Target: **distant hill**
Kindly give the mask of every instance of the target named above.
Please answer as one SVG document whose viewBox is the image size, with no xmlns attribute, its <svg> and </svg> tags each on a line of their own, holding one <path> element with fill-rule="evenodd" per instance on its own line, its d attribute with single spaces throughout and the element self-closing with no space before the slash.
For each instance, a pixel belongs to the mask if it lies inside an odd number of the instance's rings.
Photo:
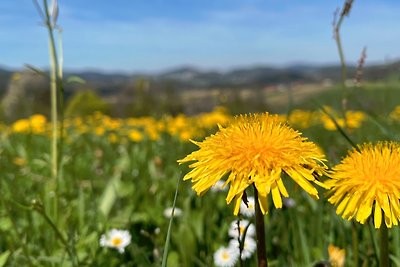
<svg viewBox="0 0 400 267">
<path fill-rule="evenodd" d="M 2 96 L 5 92 L 10 79 L 12 74 L 12 72 L 8 70 L 0 68 L 0 96 Z"/>
<path fill-rule="evenodd" d="M 341 75 L 341 70 L 339 66 L 294 65 L 289 67 L 257 66 L 246 67 L 233 69 L 229 71 L 217 71 L 203 70 L 193 67 L 182 67 L 158 73 L 134 73 L 130 74 L 112 73 L 107 73 L 94 71 L 78 72 L 69 72 L 65 73 L 65 77 L 75 75 L 80 77 L 86 81 L 86 85 L 74 85 L 70 86 L 71 92 L 81 89 L 82 87 L 93 89 L 103 95 L 112 95 L 118 92 L 131 89 L 135 86 L 135 82 L 139 80 L 145 80 L 151 83 L 153 92 L 166 87 L 172 87 L 176 90 L 205 89 L 210 88 L 256 88 L 279 84 L 286 84 L 295 82 L 314 83 L 321 82 L 326 79 L 330 79 L 334 83 L 340 81 Z M 388 64 L 376 65 L 365 67 L 363 79 L 368 80 L 378 80 L 393 77 L 399 80 L 400 74 L 400 61 Z M 0 94 L 5 91 L 12 72 L 6 69 L 0 68 Z M 353 78 L 356 69 L 353 65 L 348 68 L 348 79 Z"/>
</svg>

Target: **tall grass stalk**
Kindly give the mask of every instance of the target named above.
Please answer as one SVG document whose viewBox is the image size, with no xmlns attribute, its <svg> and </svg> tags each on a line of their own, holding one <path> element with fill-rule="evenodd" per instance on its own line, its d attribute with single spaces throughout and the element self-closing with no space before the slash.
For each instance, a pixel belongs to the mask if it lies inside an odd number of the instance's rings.
<svg viewBox="0 0 400 267">
<path fill-rule="evenodd" d="M 34 3 L 39 13 L 43 20 L 48 32 L 48 33 L 50 64 L 50 86 L 51 108 L 51 120 L 52 126 L 50 159 L 51 171 L 51 177 L 55 194 L 53 201 L 53 215 L 56 222 L 58 215 L 58 201 L 59 179 L 58 171 L 59 173 L 58 163 L 59 159 L 58 142 L 58 88 L 61 81 L 59 77 L 62 75 L 62 70 L 59 65 L 54 34 L 55 27 L 58 13 L 57 0 L 53 0 L 53 7 L 52 14 L 50 14 L 49 8 L 47 0 L 43 0 L 43 9 L 41 9 L 38 0 L 34 0 Z"/>
<path fill-rule="evenodd" d="M 348 94 L 346 86 L 347 74 L 347 68 L 341 39 L 340 32 L 341 26 L 343 22 L 345 16 L 348 16 L 352 6 L 353 2 L 353 0 L 346 0 L 344 5 L 340 14 L 340 15 L 338 22 L 334 21 L 334 39 L 335 39 L 338 50 L 340 60 L 341 64 L 341 76 L 342 98 L 342 104 L 341 102 L 342 109 L 342 113 L 345 123 L 346 127 L 347 125 L 346 115 L 347 105 L 347 94 Z"/>
<path fill-rule="evenodd" d="M 180 179 L 180 175 L 178 175 L 178 179 L 175 192 L 173 203 L 171 216 L 169 222 L 166 239 L 164 246 L 164 248 L 162 262 L 161 266 L 164 267 L 168 266 L 167 265 L 168 254 L 170 239 L 171 235 L 172 223 L 173 221 L 176 204 L 177 197 L 180 183 L 181 177 Z"/>
</svg>

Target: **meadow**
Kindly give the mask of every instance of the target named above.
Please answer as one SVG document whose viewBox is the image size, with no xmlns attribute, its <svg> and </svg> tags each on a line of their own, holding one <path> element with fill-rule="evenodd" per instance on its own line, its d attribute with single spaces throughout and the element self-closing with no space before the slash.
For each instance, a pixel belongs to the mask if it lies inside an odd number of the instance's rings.
<svg viewBox="0 0 400 267">
<path fill-rule="evenodd" d="M 177 116 L 126 118 L 114 118 L 98 113 L 89 116 L 66 118 L 59 132 L 63 137 L 59 143 L 60 150 L 59 167 L 60 184 L 56 188 L 50 172 L 50 150 L 51 124 L 45 116 L 39 114 L 1 126 L 0 161 L 2 173 L 0 198 L 2 207 L 0 214 L 0 266 L 159 266 L 162 260 L 174 196 L 177 189 L 176 208 L 171 227 L 167 266 L 214 266 L 214 253 L 234 239 L 230 229 L 239 217 L 243 222 L 254 222 L 254 215 L 243 213 L 238 217 L 233 215 L 233 204 L 226 205 L 226 188 L 214 187 L 201 197 L 194 192 L 189 181 L 181 181 L 188 168 L 188 164 L 178 165 L 177 161 L 198 148 L 190 140 L 200 141 L 230 123 L 234 117 L 225 107 L 217 107 L 214 111 L 190 117 L 182 114 Z M 335 207 L 326 201 L 326 191 L 318 186 L 320 200 L 313 199 L 288 177 L 283 176 L 290 198 L 283 198 L 283 209 L 275 209 L 270 202 L 269 214 L 265 214 L 268 266 L 341 266 L 339 262 L 345 258 L 346 266 L 379 266 L 379 237 L 371 219 L 363 225 L 343 219 L 335 213 Z M 338 130 L 337 124 L 355 144 L 399 139 L 400 106 L 396 105 L 399 93 L 395 85 L 386 91 L 377 85 L 352 88 L 349 100 L 349 107 L 344 120 L 339 109 L 331 104 L 340 102 L 340 90 L 335 88 L 312 100 L 308 99 L 286 113 L 278 115 L 280 121 L 289 125 L 317 144 L 327 156 L 329 168 L 338 163 L 352 146 Z M 122 253 L 113 247 L 101 245 L 101 236 L 111 229 L 122 229 L 130 232 L 131 240 Z M 391 228 L 390 233 L 390 256 L 393 266 L 400 266 L 400 236 L 398 228 Z M 252 246 L 240 266 L 256 266 L 256 259 Z M 360 99 L 365 104 L 369 98 L 368 106 L 360 107 Z M 252 190 L 247 190 L 248 199 L 252 196 Z"/>
<path fill-rule="evenodd" d="M 106 266 L 169 266 L 228 267 L 260 266 L 281 267 L 400 266 L 400 205 L 399 196 L 400 134 L 400 88 L 397 75 L 385 80 L 362 83 L 363 67 L 366 56 L 364 49 L 355 73 L 355 83 L 347 84 L 346 65 L 340 37 L 341 24 L 350 11 L 353 1 L 345 1 L 342 11 L 337 10 L 332 24 L 341 64 L 341 84 L 327 87 L 317 83 L 300 91 L 288 86 L 285 92 L 264 90 L 256 92 L 247 88 L 234 95 L 233 101 L 218 106 L 212 111 L 191 116 L 182 113 L 173 116 L 158 110 L 157 116 L 122 118 L 108 116 L 97 109 L 108 110 L 107 103 L 91 92 L 82 92 L 72 105 L 64 107 L 65 85 L 72 79 L 63 77 L 62 29 L 58 24 L 58 1 L 43 0 L 42 4 L 35 0 L 34 4 L 48 32 L 50 61 L 49 73 L 28 64 L 30 70 L 44 78 L 50 86 L 47 116 L 40 114 L 0 124 L 0 235 L 0 267 L 39 266 L 49 267 Z M 136 98 L 132 110 L 150 112 L 155 103 L 143 93 L 141 98 Z M 181 109 L 181 103 L 167 100 L 163 103 L 177 114 Z M 194 96 L 193 91 L 181 99 L 187 100 Z M 75 81 L 85 82 L 78 77 L 73 77 Z M 208 97 L 210 92 L 199 92 Z"/>
</svg>

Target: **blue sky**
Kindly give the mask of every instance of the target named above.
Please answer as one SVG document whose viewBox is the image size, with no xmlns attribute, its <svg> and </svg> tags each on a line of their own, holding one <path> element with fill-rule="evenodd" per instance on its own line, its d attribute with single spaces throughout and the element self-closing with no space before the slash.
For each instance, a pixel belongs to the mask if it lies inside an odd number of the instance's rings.
<svg viewBox="0 0 400 267">
<path fill-rule="evenodd" d="M 261 64 L 282 66 L 301 63 L 324 64 L 339 63 L 331 25 L 334 11 L 337 7 L 342 7 L 344 0 L 133 0 L 104 1 L 96 0 L 59 0 L 60 11 L 59 24 L 63 29 L 64 65 L 66 69 L 96 69 L 108 71 L 146 71 L 155 72 L 183 65 L 196 66 L 205 69 L 216 69 L 221 70 Z M 379 63 L 400 58 L 400 0 L 355 0 L 350 16 L 343 23 L 342 34 L 343 43 L 347 60 L 352 63 L 356 62 L 363 47 L 367 46 L 367 63 Z M 31 0 L 0 0 L 0 65 L 15 68 L 22 68 L 25 62 L 43 68 L 48 66 L 48 44 L 46 30 L 43 26 Z"/>
</svg>

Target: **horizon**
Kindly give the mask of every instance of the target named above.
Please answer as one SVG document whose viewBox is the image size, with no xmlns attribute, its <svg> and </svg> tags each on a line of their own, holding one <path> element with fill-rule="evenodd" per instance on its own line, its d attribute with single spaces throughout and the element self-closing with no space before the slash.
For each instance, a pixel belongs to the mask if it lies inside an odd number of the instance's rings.
<svg viewBox="0 0 400 267">
<path fill-rule="evenodd" d="M 219 0 L 211 3 L 195 0 L 189 2 L 184 0 L 172 0 L 167 3 L 161 0 L 132 2 L 125 0 L 117 5 L 91 0 L 85 1 L 72 0 L 59 2 L 60 12 L 58 23 L 63 28 L 64 70 L 132 73 L 136 72 L 155 73 L 188 66 L 199 69 L 224 71 L 258 65 L 262 66 L 285 67 L 295 65 L 339 65 L 339 58 L 336 45 L 332 37 L 332 22 L 335 9 L 343 6 L 344 1 L 337 0 L 324 3 L 314 0 L 308 0 L 300 2 L 270 0 L 266 1 L 256 0 L 241 1 L 237 0 Z M 394 34 L 400 22 L 398 14 L 400 3 L 393 0 L 376 1 L 366 0 L 362 2 L 355 1 L 349 17 L 345 18 L 342 27 L 342 40 L 347 63 L 355 66 L 364 46 L 368 47 L 366 65 L 383 64 L 400 59 L 398 48 L 400 37 Z M 22 69 L 25 63 L 44 69 L 48 68 L 48 49 L 46 29 L 40 26 L 40 18 L 31 0 L 0 2 L 0 9 L 5 11 L 0 17 L 0 51 L 7 51 L 2 57 L 0 65 L 13 69 Z"/>
<path fill-rule="evenodd" d="M 64 68 L 63 72 L 67 74 L 80 73 L 95 73 L 107 75 L 137 75 L 135 74 L 144 75 L 159 75 L 184 69 L 193 69 L 202 72 L 208 72 L 227 73 L 238 70 L 244 70 L 258 68 L 264 68 L 285 69 L 297 67 L 305 67 L 322 68 L 335 67 L 340 68 L 340 62 L 326 63 L 300 62 L 292 62 L 294 63 L 282 64 L 270 64 L 264 63 L 245 64 L 233 66 L 228 66 L 225 68 L 201 67 L 187 64 L 185 65 L 178 65 L 156 70 L 129 70 L 107 69 L 93 67 L 75 68 Z M 384 61 L 367 62 L 364 64 L 364 68 L 396 63 L 400 62 L 400 58 L 395 58 L 395 59 Z M 19 68 L 10 67 L 0 63 L 0 70 L 3 70 L 11 72 L 20 72 L 24 70 L 30 69 L 24 65 Z M 358 63 L 348 63 L 346 67 L 357 67 Z M 34 66 L 43 71 L 48 71 L 50 67 L 40 67 Z"/>
</svg>

